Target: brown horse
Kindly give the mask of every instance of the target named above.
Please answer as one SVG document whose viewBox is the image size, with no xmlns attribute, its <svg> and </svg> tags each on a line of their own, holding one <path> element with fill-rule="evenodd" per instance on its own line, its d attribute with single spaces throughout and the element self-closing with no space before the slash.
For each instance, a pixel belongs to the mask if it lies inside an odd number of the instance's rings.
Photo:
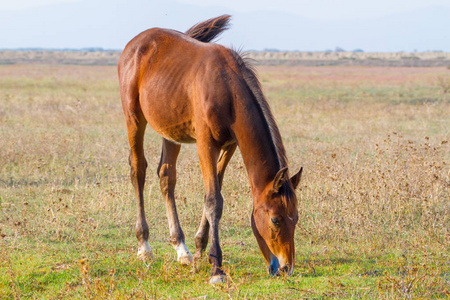
<svg viewBox="0 0 450 300">
<path fill-rule="evenodd" d="M 139 242 L 138 257 L 153 256 L 148 241 L 149 233 L 144 211 L 144 195 L 143 191 L 147 164 L 144 154 L 143 144 L 144 134 L 147 123 L 163 137 L 162 153 L 157 171 L 160 179 L 160 187 L 165 199 L 171 241 L 178 254 L 178 261 L 182 264 L 190 264 L 194 259 L 185 244 L 185 238 L 178 219 L 174 194 L 176 182 L 176 161 L 182 143 L 196 143 L 206 193 L 202 218 L 195 239 L 195 257 L 201 257 L 210 238 L 209 262 L 212 266 L 211 283 L 223 281 L 222 254 L 219 242 L 219 222 L 222 214 L 223 202 L 221 187 L 225 169 L 238 144 L 242 155 L 250 181 L 254 206 L 251 221 L 252 229 L 269 268 L 269 274 L 292 273 L 294 266 L 294 231 L 298 218 L 297 201 L 294 189 L 299 183 L 302 169 L 289 180 L 287 160 L 281 137 L 268 104 L 263 95 L 260 84 L 251 66 L 236 52 L 220 45 L 209 42 L 227 28 L 230 16 L 224 15 L 195 25 L 185 33 L 167 29 L 154 28 L 143 32 L 130 41 L 121 55 L 118 66 L 121 98 L 127 126 L 130 148 L 131 179 L 135 189 L 137 202 L 137 212 L 136 235 Z"/>
</svg>

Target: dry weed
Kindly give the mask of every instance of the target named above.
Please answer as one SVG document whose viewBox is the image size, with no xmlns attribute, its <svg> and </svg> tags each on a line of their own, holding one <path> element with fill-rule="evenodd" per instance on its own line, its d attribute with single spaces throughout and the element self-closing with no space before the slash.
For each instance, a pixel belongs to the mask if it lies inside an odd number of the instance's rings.
<svg viewBox="0 0 450 300">
<path fill-rule="evenodd" d="M 314 178 L 308 178 L 308 183 L 321 182 L 321 185 L 305 188 L 303 194 L 302 209 L 304 221 L 298 225 L 302 231 L 310 233 L 315 242 L 327 240 L 347 241 L 351 240 L 358 241 L 370 239 L 377 236 L 389 242 L 391 246 L 409 236 L 412 243 L 418 229 L 426 232 L 428 237 L 445 246 L 448 245 L 445 240 L 449 218 L 449 166 L 445 158 L 449 153 L 446 140 L 432 145 L 426 136 L 422 143 L 407 139 L 396 132 L 375 145 L 375 152 L 360 156 L 351 149 L 342 148 L 338 151 L 331 153 L 328 159 L 321 161 L 317 168 L 321 171 L 311 174 Z M 321 219 L 315 219 L 319 214 Z"/>
<path fill-rule="evenodd" d="M 136 242 L 133 232 L 135 217 L 134 194 L 129 180 L 128 147 L 125 126 L 118 96 L 116 70 L 112 67 L 1 66 L 0 75 L 2 90 L 0 94 L 0 139 L 5 146 L 0 148 L 0 210 L 1 235 L 9 246 L 3 250 L 1 268 L 5 271 L 7 297 L 13 298 L 38 291 L 21 283 L 32 277 L 33 271 L 18 267 L 23 259 L 35 260 L 34 264 L 46 264 L 49 255 L 57 257 L 56 267 L 47 272 L 74 277 L 58 287 L 48 282 L 44 287 L 56 298 L 67 298 L 76 295 L 87 298 L 153 298 L 170 297 L 170 292 L 160 291 L 155 285 L 164 285 L 171 292 L 178 283 L 190 287 L 181 297 L 215 293 L 224 297 L 238 298 L 257 293 L 260 281 L 272 286 L 290 286 L 273 292 L 272 296 L 284 291 L 293 297 L 377 297 L 381 293 L 388 297 L 444 297 L 448 291 L 448 257 L 442 255 L 450 251 L 450 176 L 449 157 L 450 107 L 441 91 L 436 88 L 436 78 L 444 71 L 437 68 L 300 68 L 262 67 L 262 80 L 282 134 L 292 170 L 304 165 L 304 175 L 298 195 L 300 215 L 296 237 L 296 269 L 292 286 L 290 279 L 268 280 L 263 269 L 264 265 L 249 225 L 252 208 L 250 187 L 244 165 L 238 151 L 230 163 L 224 178 L 224 212 L 221 222 L 221 243 L 231 259 L 227 258 L 227 283 L 211 292 L 205 290 L 210 267 L 206 258 L 201 260 L 191 272 L 176 265 L 175 253 L 167 241 L 168 231 L 164 204 L 155 172 L 160 152 L 160 137 L 148 130 L 146 138 L 146 153 L 149 164 L 146 188 L 146 207 L 151 239 L 158 260 L 150 269 L 134 264 Z M 203 204 L 203 186 L 195 146 L 183 146 L 178 162 L 177 207 L 188 244 L 192 242 L 200 220 Z M 374 260 L 373 264 L 342 278 L 338 267 L 365 263 Z M 394 259 L 404 253 L 418 258 L 402 265 Z M 365 280 L 362 287 L 355 288 L 345 280 Z M 313 279 L 311 287 L 296 287 L 306 279 Z M 112 271 L 104 266 L 111 257 L 115 258 Z M 84 253 L 90 259 L 79 261 L 79 253 Z M 116 260 L 127 256 L 123 265 Z M 77 265 L 81 272 L 70 273 Z M 377 261 L 381 258 L 392 257 L 389 261 Z"/>
<path fill-rule="evenodd" d="M 378 282 L 378 289 L 385 294 L 387 293 L 407 299 L 411 299 L 418 296 L 425 298 L 429 298 L 433 295 L 448 296 L 450 295 L 448 288 L 444 281 L 439 278 L 439 274 L 441 270 L 430 270 L 426 264 L 418 265 L 411 265 L 403 263 L 399 268 L 397 274 L 392 275 L 385 271 L 384 277 Z"/>
<path fill-rule="evenodd" d="M 437 77 L 437 84 L 442 90 L 443 94 L 447 94 L 450 90 L 450 77 L 448 76 L 444 76 L 442 75 Z"/>
</svg>

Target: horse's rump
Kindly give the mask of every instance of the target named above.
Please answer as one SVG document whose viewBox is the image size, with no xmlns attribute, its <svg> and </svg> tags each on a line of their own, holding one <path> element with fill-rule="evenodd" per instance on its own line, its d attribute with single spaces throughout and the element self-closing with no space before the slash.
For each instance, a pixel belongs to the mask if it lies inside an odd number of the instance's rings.
<svg viewBox="0 0 450 300">
<path fill-rule="evenodd" d="M 119 75 L 121 83 L 128 78 L 122 74 L 130 73 L 136 82 L 131 85 L 121 84 L 121 86 L 133 87 L 128 93 L 135 95 L 124 101 L 135 101 L 134 106 L 138 106 L 152 128 L 165 138 L 181 143 L 195 142 L 195 125 L 201 115 L 210 119 L 206 120 L 212 128 L 216 124 L 221 124 L 220 128 L 212 129 L 218 134 L 225 129 L 223 123 L 226 113 L 230 111 L 230 90 L 226 79 L 232 77 L 233 73 L 231 64 L 235 63 L 231 50 L 216 44 L 203 43 L 182 33 L 172 30 L 155 28 L 143 32 L 130 42 L 123 52 L 122 58 L 119 62 Z M 220 111 L 221 121 L 215 123 L 216 113 Z"/>
</svg>

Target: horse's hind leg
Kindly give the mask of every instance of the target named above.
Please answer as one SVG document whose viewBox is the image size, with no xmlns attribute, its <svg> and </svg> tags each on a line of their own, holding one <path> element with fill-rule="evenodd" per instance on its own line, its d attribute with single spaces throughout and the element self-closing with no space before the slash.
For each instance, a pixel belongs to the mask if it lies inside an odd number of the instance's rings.
<svg viewBox="0 0 450 300">
<path fill-rule="evenodd" d="M 169 224 L 170 236 L 170 240 L 174 248 L 176 249 L 178 258 L 176 259 L 183 265 L 189 265 L 193 260 L 193 256 L 189 251 L 185 244 L 185 237 L 180 225 L 177 213 L 174 193 L 176 182 L 176 162 L 181 147 L 180 145 L 165 139 L 163 139 L 161 158 L 158 168 L 158 175 L 160 179 L 160 187 L 165 200 L 167 216 Z"/>
<path fill-rule="evenodd" d="M 206 206 L 203 211 L 201 222 L 198 230 L 195 237 L 195 244 L 196 248 L 195 257 L 197 259 L 201 258 L 202 254 L 206 248 L 208 241 L 209 229 L 209 225 L 208 221 L 206 217 Z M 221 150 L 218 161 L 217 166 L 217 171 L 220 189 L 222 188 L 222 184 L 225 170 L 227 166 L 237 147 L 237 142 L 227 146 Z"/>
<path fill-rule="evenodd" d="M 147 123 L 140 109 L 136 108 L 132 113 L 130 111 L 126 111 L 127 128 L 130 147 L 131 148 L 129 160 L 131 168 L 130 174 L 132 183 L 135 189 L 137 209 L 137 218 L 135 232 L 139 244 L 138 253 L 138 257 L 144 261 L 147 257 L 153 258 L 152 250 L 148 242 L 149 232 L 148 226 L 145 215 L 144 204 L 144 197 L 143 193 L 146 173 L 147 163 L 144 154 L 144 149 L 143 144 L 145 129 Z"/>
</svg>

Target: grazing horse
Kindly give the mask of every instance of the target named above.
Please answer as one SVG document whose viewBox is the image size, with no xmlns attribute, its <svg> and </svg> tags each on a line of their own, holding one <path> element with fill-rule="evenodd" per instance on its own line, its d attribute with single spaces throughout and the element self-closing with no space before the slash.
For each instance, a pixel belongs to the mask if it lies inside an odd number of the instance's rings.
<svg viewBox="0 0 450 300">
<path fill-rule="evenodd" d="M 185 245 L 185 237 L 180 225 L 176 209 L 174 191 L 176 183 L 176 161 L 182 143 L 196 143 L 205 188 L 204 207 L 200 225 L 195 237 L 195 258 L 201 257 L 210 238 L 211 245 L 208 256 L 212 268 L 210 282 L 214 283 L 223 281 L 222 254 L 219 242 L 219 222 L 222 216 L 223 204 L 221 189 L 225 169 L 238 145 L 249 177 L 254 205 L 251 220 L 251 226 L 267 265 L 269 274 L 292 273 L 294 268 L 294 230 L 298 219 L 297 200 L 294 191 L 300 180 L 302 169 L 290 179 L 288 173 L 287 160 L 280 133 L 252 66 L 235 51 L 209 42 L 228 27 L 230 16 L 224 15 L 195 25 L 185 33 L 167 29 L 155 28 L 142 32 L 129 42 L 120 57 L 118 67 L 121 99 L 126 121 L 130 148 L 131 180 L 135 188 L 137 203 L 137 220 L 135 232 L 139 243 L 138 256 L 142 258 L 153 256 L 148 240 L 149 232 L 144 210 L 144 186 L 147 163 L 144 155 L 143 140 L 147 123 L 163 137 L 162 151 L 157 173 L 160 180 L 160 186 L 165 202 L 170 231 L 170 240 L 176 250 L 180 264 L 191 264 L 194 258 Z"/>
</svg>

